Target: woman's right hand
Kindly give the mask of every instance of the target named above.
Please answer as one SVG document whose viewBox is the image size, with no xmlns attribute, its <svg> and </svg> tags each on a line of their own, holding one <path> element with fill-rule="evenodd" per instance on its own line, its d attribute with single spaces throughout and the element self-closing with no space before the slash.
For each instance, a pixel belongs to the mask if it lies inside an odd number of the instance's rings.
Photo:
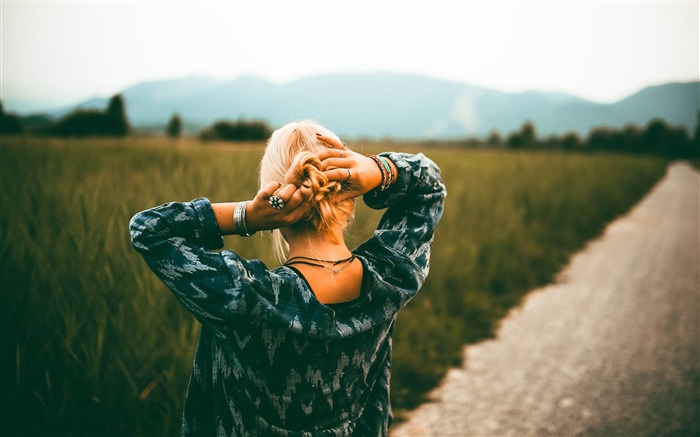
<svg viewBox="0 0 700 437">
<path fill-rule="evenodd" d="M 269 230 L 290 226 L 309 215 L 310 209 L 308 198 L 308 193 L 304 193 L 304 188 L 298 188 L 291 183 L 283 186 L 273 181 L 257 193 L 254 199 L 248 202 L 246 206 L 246 213 L 247 225 L 250 231 Z M 273 195 L 278 196 L 283 202 L 283 206 L 280 210 L 275 208 L 271 205 L 270 198 Z"/>
<path fill-rule="evenodd" d="M 317 154 L 323 165 L 324 173 L 329 179 L 346 183 L 347 188 L 342 191 L 345 198 L 352 198 L 360 196 L 380 186 L 382 179 L 382 172 L 372 158 L 352 151 L 336 138 L 317 134 L 319 140 L 327 144 L 330 147 Z M 397 171 L 393 163 L 389 161 L 395 175 Z"/>
</svg>

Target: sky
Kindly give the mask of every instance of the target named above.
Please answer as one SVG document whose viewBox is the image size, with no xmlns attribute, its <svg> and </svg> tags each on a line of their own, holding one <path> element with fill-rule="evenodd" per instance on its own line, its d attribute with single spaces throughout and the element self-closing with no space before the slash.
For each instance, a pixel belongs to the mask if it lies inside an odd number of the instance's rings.
<svg viewBox="0 0 700 437">
<path fill-rule="evenodd" d="M 392 72 L 416 74 L 508 92 L 532 90 L 568 93 L 598 102 L 614 102 L 647 86 L 669 82 L 699 80 L 699 1 L 690 1 L 361 1 L 233 1 L 223 2 L 129 1 L 1 1 L 0 97 L 8 110 L 28 110 L 74 103 L 95 96 L 108 96 L 142 81 L 202 76 L 225 80 L 253 74 L 278 83 L 321 74 L 355 72 Z"/>
</svg>

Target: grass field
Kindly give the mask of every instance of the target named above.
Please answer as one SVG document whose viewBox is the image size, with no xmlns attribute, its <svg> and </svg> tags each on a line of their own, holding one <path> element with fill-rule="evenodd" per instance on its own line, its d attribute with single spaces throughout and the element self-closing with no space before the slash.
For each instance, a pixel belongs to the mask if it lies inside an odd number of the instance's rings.
<svg viewBox="0 0 700 437">
<path fill-rule="evenodd" d="M 255 194 L 256 169 L 262 145 L 226 146 L 169 142 L 164 139 L 87 140 L 3 139 L 1 148 L 2 316 L 2 435 L 176 435 L 179 431 L 181 409 L 199 327 L 146 266 L 129 244 L 128 220 L 136 212 L 164 202 L 206 196 L 217 202 L 250 198 Z M 438 382 L 448 367 L 459 363 L 462 344 L 489 337 L 500 318 L 531 288 L 550 282 L 572 253 L 601 232 L 609 221 L 630 208 L 665 172 L 664 160 L 629 156 L 530 152 L 476 151 L 437 148 L 422 150 L 440 165 L 449 192 L 444 217 L 438 228 L 429 278 L 420 294 L 400 313 L 395 332 L 392 378 L 392 404 L 396 412 L 414 406 Z M 245 256 L 262 258 L 269 266 L 275 265 L 265 236 L 248 239 L 229 237 L 227 247 Z M 352 246 L 369 236 L 380 215 L 364 207 L 359 209 L 350 240 Z"/>
</svg>

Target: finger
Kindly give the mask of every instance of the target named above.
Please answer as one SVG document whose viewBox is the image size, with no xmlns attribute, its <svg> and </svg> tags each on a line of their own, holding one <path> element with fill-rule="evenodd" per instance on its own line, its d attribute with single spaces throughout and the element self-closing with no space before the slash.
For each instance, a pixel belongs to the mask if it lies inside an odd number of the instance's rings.
<svg viewBox="0 0 700 437">
<path fill-rule="evenodd" d="M 335 168 L 347 168 L 353 166 L 353 161 L 345 158 L 328 158 L 322 161 L 322 166 L 324 170 L 329 170 Z"/>
<path fill-rule="evenodd" d="M 316 133 L 317 139 L 329 145 L 329 147 L 339 149 L 344 149 L 345 147 L 344 143 L 337 138 L 331 136 L 327 136 L 320 133 Z"/>
<path fill-rule="evenodd" d="M 308 200 L 308 196 L 300 188 L 294 194 L 290 200 L 289 206 L 288 217 L 291 223 L 295 223 L 300 220 L 308 217 L 311 209 L 310 204 L 307 200 Z"/>
<path fill-rule="evenodd" d="M 347 182 L 351 181 L 353 176 L 351 169 L 345 168 L 337 168 L 323 172 L 330 181 L 336 181 Z"/>
<path fill-rule="evenodd" d="M 296 185 L 291 184 L 287 184 L 287 185 L 281 187 L 273 193 L 275 195 L 282 199 L 286 203 L 292 196 L 297 189 Z"/>
<path fill-rule="evenodd" d="M 346 158 L 353 152 L 348 149 L 324 149 L 317 154 L 318 158 L 323 161 L 324 159 L 335 158 Z"/>
<path fill-rule="evenodd" d="M 269 198 L 270 196 L 274 194 L 276 190 L 278 190 L 281 186 L 282 185 L 277 182 L 270 182 L 269 184 L 264 187 L 257 193 L 256 198 L 265 199 Z"/>
<path fill-rule="evenodd" d="M 298 207 L 291 211 L 290 216 L 290 220 L 292 224 L 297 222 L 303 219 L 309 218 L 311 214 L 311 208 L 309 202 L 302 202 Z"/>
<path fill-rule="evenodd" d="M 286 206 L 290 211 L 295 209 L 301 205 L 304 202 L 305 198 L 304 194 L 302 190 L 303 189 L 297 189 L 292 195 L 286 204 Z"/>
<path fill-rule="evenodd" d="M 278 210 L 282 210 L 288 207 L 288 202 L 289 200 L 297 189 L 293 184 L 287 184 L 281 188 L 276 191 L 273 195 L 269 197 L 266 201 L 269 205 Z"/>
</svg>

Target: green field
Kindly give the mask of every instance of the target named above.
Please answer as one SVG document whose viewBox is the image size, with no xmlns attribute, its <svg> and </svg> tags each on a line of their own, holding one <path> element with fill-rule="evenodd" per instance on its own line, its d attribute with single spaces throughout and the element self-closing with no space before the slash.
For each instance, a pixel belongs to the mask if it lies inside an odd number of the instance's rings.
<svg viewBox="0 0 700 437">
<path fill-rule="evenodd" d="M 181 409 L 199 327 L 148 269 L 129 243 L 128 222 L 133 213 L 164 202 L 206 196 L 217 202 L 250 198 L 255 194 L 257 162 L 262 150 L 261 144 L 230 147 L 158 139 L 70 140 L 3 138 L 1 147 L 2 315 L 2 435 L 178 435 Z M 462 344 L 490 337 L 498 320 L 532 288 L 550 282 L 572 253 L 601 233 L 607 223 L 636 203 L 665 172 L 665 161 L 647 157 L 423 148 L 424 152 L 441 166 L 448 193 L 444 216 L 436 234 L 430 275 L 421 293 L 400 313 L 395 333 L 392 373 L 392 403 L 396 413 L 413 406 L 437 383 L 449 366 L 459 364 Z M 229 236 L 226 247 L 275 265 L 266 237 L 260 234 L 248 240 Z M 362 206 L 351 229 L 353 247 L 370 234 L 380 215 Z"/>
</svg>

